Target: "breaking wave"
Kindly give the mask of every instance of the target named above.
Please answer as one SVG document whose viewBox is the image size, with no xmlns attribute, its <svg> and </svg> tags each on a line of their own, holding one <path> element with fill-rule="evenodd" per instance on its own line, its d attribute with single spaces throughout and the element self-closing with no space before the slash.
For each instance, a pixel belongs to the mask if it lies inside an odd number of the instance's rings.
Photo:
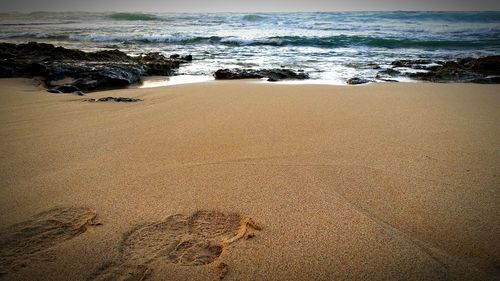
<svg viewBox="0 0 500 281">
<path fill-rule="evenodd" d="M 154 15 L 150 14 L 140 13 L 114 13 L 109 15 L 109 18 L 116 20 L 133 21 L 145 21 L 158 20 L 158 17 Z"/>
<path fill-rule="evenodd" d="M 204 44 L 232 46 L 236 47 L 241 46 L 265 46 L 284 47 L 286 46 L 303 47 L 337 48 L 363 46 L 378 48 L 412 48 L 441 49 L 490 47 L 496 48 L 500 47 L 500 38 L 495 37 L 481 40 L 419 40 L 403 38 L 388 38 L 365 36 L 352 36 L 342 35 L 323 37 L 293 36 L 279 36 L 247 39 L 236 37 L 204 36 L 200 36 L 157 34 L 133 35 L 119 34 L 111 35 L 101 34 L 79 35 L 48 34 L 44 33 L 14 33 L 12 34 L 0 34 L 0 38 L 31 38 L 36 39 L 40 38 L 51 39 L 88 42 L 110 42 L 133 43 L 159 43 L 181 45 L 189 45 Z"/>
</svg>

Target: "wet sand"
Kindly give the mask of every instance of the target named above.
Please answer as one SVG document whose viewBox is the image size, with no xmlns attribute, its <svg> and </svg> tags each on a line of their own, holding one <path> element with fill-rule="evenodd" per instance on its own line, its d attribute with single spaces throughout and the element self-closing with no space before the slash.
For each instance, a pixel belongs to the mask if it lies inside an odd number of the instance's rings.
<svg viewBox="0 0 500 281">
<path fill-rule="evenodd" d="M 408 83 L 375 84 L 359 86 L 293 85 L 247 82 L 213 82 L 157 88 L 117 90 L 90 94 L 86 97 L 50 94 L 29 79 L 1 79 L 0 87 L 0 280 L 219 280 L 481 280 L 500 280 L 500 85 Z M 90 103 L 82 100 L 105 96 L 135 97 L 144 100 L 136 103 Z"/>
</svg>

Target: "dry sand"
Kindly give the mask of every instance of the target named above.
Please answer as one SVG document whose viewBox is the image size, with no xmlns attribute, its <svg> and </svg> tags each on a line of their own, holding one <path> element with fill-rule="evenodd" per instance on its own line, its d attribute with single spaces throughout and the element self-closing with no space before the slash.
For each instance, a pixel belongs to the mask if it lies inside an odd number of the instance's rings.
<svg viewBox="0 0 500 281">
<path fill-rule="evenodd" d="M 499 280 L 500 271 L 500 85 L 438 84 L 378 84 L 362 86 L 286 85 L 245 82 L 214 82 L 147 89 L 120 90 L 90 94 L 86 97 L 48 94 L 30 79 L 1 79 L 0 87 L 0 280 L 187 280 L 274 280 Z M 145 101 L 136 103 L 89 103 L 81 100 L 102 96 L 139 97 Z"/>
</svg>

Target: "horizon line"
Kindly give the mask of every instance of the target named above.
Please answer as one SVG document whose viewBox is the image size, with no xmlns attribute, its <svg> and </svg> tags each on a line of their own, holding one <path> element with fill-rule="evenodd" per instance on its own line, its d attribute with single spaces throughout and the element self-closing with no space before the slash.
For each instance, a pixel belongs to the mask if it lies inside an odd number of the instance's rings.
<svg viewBox="0 0 500 281">
<path fill-rule="evenodd" d="M 106 13 L 144 13 L 142 14 L 151 13 L 184 13 L 188 14 L 205 13 L 249 13 L 259 14 L 270 13 L 333 13 L 356 12 L 423 12 L 493 12 L 500 12 L 500 10 L 409 10 L 399 9 L 397 10 L 342 10 L 320 11 L 124 11 L 116 10 L 98 11 L 76 10 L 64 10 L 52 11 L 46 10 L 24 11 L 10 11 L 0 12 L 0 14 L 7 14 L 12 13 L 23 14 L 46 13 L 97 13 L 101 14 Z"/>
</svg>

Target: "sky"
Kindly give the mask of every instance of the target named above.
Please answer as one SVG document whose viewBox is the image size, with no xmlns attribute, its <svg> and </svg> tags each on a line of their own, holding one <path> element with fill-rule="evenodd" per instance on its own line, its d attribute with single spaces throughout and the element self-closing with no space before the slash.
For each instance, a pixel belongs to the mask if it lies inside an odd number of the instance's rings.
<svg viewBox="0 0 500 281">
<path fill-rule="evenodd" d="M 0 12 L 8 12 L 17 11 L 22 12 L 45 11 L 117 11 L 132 12 L 136 11 L 149 12 L 276 12 L 283 11 L 287 12 L 312 11 L 376 11 L 399 10 L 436 11 L 500 11 L 500 0 L 494 0 L 252 0 L 248 1 L 228 0 L 117 0 L 0 0 Z"/>
</svg>

